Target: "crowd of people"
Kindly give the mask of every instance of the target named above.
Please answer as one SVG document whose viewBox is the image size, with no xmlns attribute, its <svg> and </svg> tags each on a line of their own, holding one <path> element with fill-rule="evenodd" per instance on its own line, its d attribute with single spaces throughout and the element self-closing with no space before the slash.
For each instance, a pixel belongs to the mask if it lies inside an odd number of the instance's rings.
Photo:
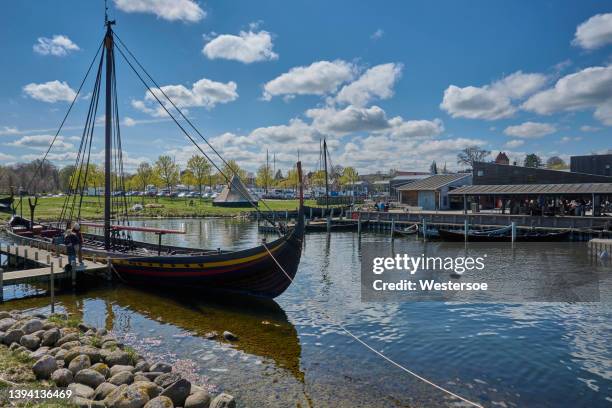
<svg viewBox="0 0 612 408">
<path fill-rule="evenodd" d="M 541 197 L 537 199 L 514 200 L 516 199 L 502 200 L 501 209 L 503 215 L 506 211 L 510 214 L 515 214 L 526 213 L 530 215 L 558 215 L 581 216 L 585 216 L 588 210 L 593 215 L 601 215 L 612 211 L 612 204 L 608 201 L 604 201 L 597 205 L 594 210 L 592 200 L 586 200 L 582 198 L 578 199 L 548 199 Z"/>
</svg>

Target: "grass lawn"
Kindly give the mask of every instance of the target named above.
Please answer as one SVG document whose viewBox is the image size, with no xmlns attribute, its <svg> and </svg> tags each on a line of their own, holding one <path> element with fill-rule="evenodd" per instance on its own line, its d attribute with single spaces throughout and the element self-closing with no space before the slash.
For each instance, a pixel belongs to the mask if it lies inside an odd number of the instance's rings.
<svg viewBox="0 0 612 408">
<path fill-rule="evenodd" d="M 143 202 L 143 197 L 127 197 L 129 213 L 131 217 L 177 217 L 236 216 L 246 212 L 254 211 L 252 207 L 238 208 L 214 207 L 211 200 L 159 197 L 161 198 L 148 197 L 144 198 L 145 209 L 141 211 L 132 211 L 131 208 L 134 204 Z M 34 217 L 38 221 L 44 220 L 49 221 L 58 219 L 65 199 L 64 197 L 39 197 Z M 81 218 L 91 220 L 103 218 L 103 197 L 83 197 L 81 212 Z M 270 209 L 280 211 L 297 209 L 298 200 L 265 200 L 265 204 L 260 201 L 259 206 L 261 211 Z M 23 206 L 23 214 L 26 219 L 30 217 L 28 202 L 24 197 Z M 19 199 L 15 199 L 16 213 L 20 214 Z M 306 205 L 315 205 L 315 200 L 306 200 Z M 0 213 L 1 218 L 8 219 L 10 215 Z"/>
</svg>

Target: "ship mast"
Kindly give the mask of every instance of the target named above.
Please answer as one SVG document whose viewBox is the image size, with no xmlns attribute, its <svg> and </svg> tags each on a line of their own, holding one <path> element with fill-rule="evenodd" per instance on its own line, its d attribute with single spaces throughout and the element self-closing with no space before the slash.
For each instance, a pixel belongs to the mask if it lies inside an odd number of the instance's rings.
<svg viewBox="0 0 612 408">
<path fill-rule="evenodd" d="M 113 64 L 114 59 L 113 50 L 113 36 L 112 27 L 115 23 L 114 19 L 109 21 L 105 13 L 105 24 L 107 29 L 104 42 L 106 51 L 106 62 L 105 117 L 105 161 L 104 165 L 105 173 L 104 221 L 104 246 L 107 251 L 111 246 L 111 175 L 112 132 L 112 86 Z"/>
<path fill-rule="evenodd" d="M 329 183 L 328 178 L 327 157 L 327 148 L 326 139 L 324 139 L 323 142 L 324 167 L 325 175 L 325 190 L 326 204 L 326 208 L 329 208 Z"/>
</svg>

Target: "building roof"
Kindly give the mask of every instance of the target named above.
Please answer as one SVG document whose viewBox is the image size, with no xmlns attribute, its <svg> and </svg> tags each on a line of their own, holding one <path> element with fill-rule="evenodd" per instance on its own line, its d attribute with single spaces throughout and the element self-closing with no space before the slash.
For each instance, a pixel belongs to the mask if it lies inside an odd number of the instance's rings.
<svg viewBox="0 0 612 408">
<path fill-rule="evenodd" d="M 430 191 L 437 190 L 451 183 L 462 179 L 471 177 L 471 174 L 467 173 L 462 173 L 460 174 L 449 174 L 433 175 L 421 180 L 410 183 L 397 188 L 397 190 L 402 191 Z"/>
<path fill-rule="evenodd" d="M 427 178 L 431 176 L 431 175 L 432 174 L 428 173 L 427 174 L 409 175 L 402 175 L 396 176 L 391 179 L 393 181 L 402 181 L 419 180 Z"/>
<path fill-rule="evenodd" d="M 500 151 L 497 156 L 495 160 L 495 163 L 501 164 L 502 163 L 509 163 L 509 159 L 507 155 L 503 152 Z"/>
<path fill-rule="evenodd" d="M 508 185 L 477 185 L 463 186 L 448 193 L 452 195 L 490 195 L 494 194 L 505 195 L 543 195 L 547 194 L 551 195 L 558 194 L 612 194 L 612 183 L 578 183 L 574 184 L 530 184 Z"/>
<path fill-rule="evenodd" d="M 240 178 L 234 175 L 229 183 L 224 187 L 222 191 L 213 201 L 215 203 L 244 203 L 248 204 L 250 202 L 257 203 L 258 199 L 251 194 L 246 188 L 240 179 Z"/>
</svg>

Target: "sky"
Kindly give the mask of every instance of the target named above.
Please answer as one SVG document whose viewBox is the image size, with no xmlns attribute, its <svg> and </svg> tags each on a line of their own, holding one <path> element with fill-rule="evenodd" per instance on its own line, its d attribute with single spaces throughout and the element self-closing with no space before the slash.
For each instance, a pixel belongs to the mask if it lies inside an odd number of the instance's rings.
<svg viewBox="0 0 612 408">
<path fill-rule="evenodd" d="M 432 161 L 451 170 L 458 169 L 456 153 L 473 144 L 492 152 L 492 158 L 501 150 L 520 163 L 527 153 L 536 153 L 543 158 L 607 152 L 612 146 L 612 3 L 597 1 L 319 1 L 268 1 L 108 0 L 110 18 L 116 20 L 115 32 L 159 84 L 221 154 L 253 172 L 266 161 L 266 150 L 279 168 L 288 169 L 300 157 L 308 171 L 318 168 L 320 139 L 327 139 L 333 165 L 354 166 L 362 174 L 393 169 L 427 171 Z M 63 118 L 104 35 L 104 2 L 72 0 L 7 2 L 0 16 L 2 62 L 0 69 L 0 165 L 40 159 Z M 117 81 L 125 166 L 129 171 L 143 161 L 153 162 L 160 154 L 169 154 L 182 166 L 196 151 L 130 69 L 121 56 L 117 55 Z M 94 83 L 90 74 L 48 158 L 60 167 L 74 162 Z M 99 161 L 103 156 L 103 122 L 98 122 L 92 156 Z"/>
</svg>

